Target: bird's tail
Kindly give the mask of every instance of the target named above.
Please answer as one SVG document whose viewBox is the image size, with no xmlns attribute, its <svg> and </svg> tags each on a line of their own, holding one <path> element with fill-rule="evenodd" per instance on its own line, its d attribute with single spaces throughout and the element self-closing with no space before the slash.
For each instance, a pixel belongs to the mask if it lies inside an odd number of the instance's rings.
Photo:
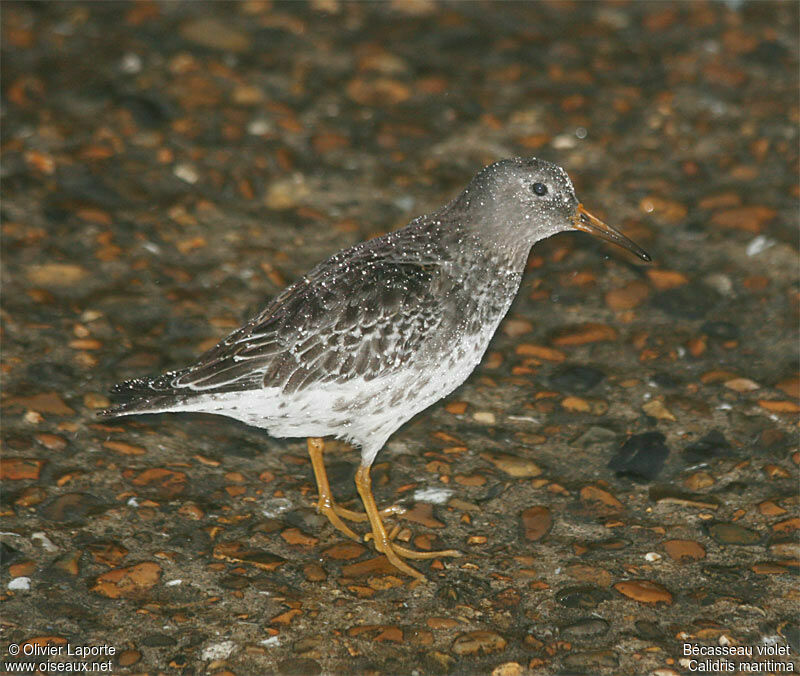
<svg viewBox="0 0 800 676">
<path fill-rule="evenodd" d="M 184 371 L 176 371 L 150 378 L 137 378 L 125 381 L 112 387 L 111 394 L 114 403 L 110 407 L 97 412 L 97 416 L 101 418 L 117 417 L 128 415 L 165 412 L 179 409 L 188 398 L 188 394 L 173 386 L 175 379 L 181 375 Z"/>
</svg>

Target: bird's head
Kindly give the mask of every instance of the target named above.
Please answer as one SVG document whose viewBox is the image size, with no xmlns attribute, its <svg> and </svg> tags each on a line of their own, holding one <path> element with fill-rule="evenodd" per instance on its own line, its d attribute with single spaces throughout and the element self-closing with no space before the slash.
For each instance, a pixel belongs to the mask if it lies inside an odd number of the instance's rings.
<svg viewBox="0 0 800 676">
<path fill-rule="evenodd" d="M 578 200 L 571 181 L 564 169 L 552 163 L 535 158 L 514 158 L 500 161 L 486 167 L 473 180 L 456 202 L 466 214 L 476 214 L 472 227 L 481 227 L 484 236 L 497 236 L 501 242 L 505 237 L 525 241 L 529 246 L 556 233 L 573 230 L 587 232 L 627 249 L 643 260 L 650 261 L 650 256 L 640 247 L 620 232 L 589 213 Z M 498 229 L 495 233 L 486 232 L 485 225 L 488 220 Z"/>
</svg>

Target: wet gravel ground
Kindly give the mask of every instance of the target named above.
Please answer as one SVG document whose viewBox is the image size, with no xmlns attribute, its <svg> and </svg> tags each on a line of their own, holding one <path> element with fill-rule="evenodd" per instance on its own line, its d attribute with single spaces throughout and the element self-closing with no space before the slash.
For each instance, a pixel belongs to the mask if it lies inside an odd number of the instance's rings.
<svg viewBox="0 0 800 676">
<path fill-rule="evenodd" d="M 798 667 L 798 505 L 798 3 L 791 2 L 352 3 L 322 0 L 300 3 L 4 3 L 2 10 L 2 577 L 0 619 L 4 663 L 106 663 L 118 674 L 667 674 L 726 671 L 706 656 L 691 664 L 684 645 L 751 648 L 763 674 Z M 419 549 L 459 548 L 464 557 L 420 563 L 431 583 L 417 585 L 376 556 L 369 543 L 348 542 L 312 509 L 316 491 L 302 439 L 275 439 L 231 420 L 195 414 L 97 421 L 113 382 L 185 365 L 319 260 L 350 244 L 390 230 L 452 198 L 484 163 L 514 155 L 536 155 L 567 167 L 586 206 L 645 246 L 656 260 L 649 267 L 583 234 L 562 234 L 534 248 L 521 292 L 482 363 L 464 387 L 402 428 L 379 455 L 373 473 L 378 503 L 406 505 L 398 538 Z M 357 507 L 352 479 L 359 455 L 333 442 L 326 457 L 335 495 Z M 67 656 L 87 645 L 114 655 Z"/>
</svg>

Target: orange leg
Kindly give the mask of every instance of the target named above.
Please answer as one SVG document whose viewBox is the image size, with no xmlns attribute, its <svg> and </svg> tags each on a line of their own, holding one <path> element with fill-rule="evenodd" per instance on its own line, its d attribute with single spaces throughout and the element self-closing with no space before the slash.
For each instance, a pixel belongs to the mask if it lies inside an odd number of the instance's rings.
<svg viewBox="0 0 800 676">
<path fill-rule="evenodd" d="M 350 512 L 336 506 L 333 498 L 323 460 L 324 441 L 320 438 L 307 438 L 307 446 L 318 489 L 319 498 L 316 506 L 317 511 L 327 516 L 332 525 L 345 535 L 357 541 L 362 539 L 340 519 L 341 511 Z M 363 516 L 353 511 L 356 516 Z"/>
<path fill-rule="evenodd" d="M 402 547 L 393 543 L 392 538 L 386 531 L 372 493 L 370 467 L 362 465 L 356 473 L 355 482 L 363 503 L 372 528 L 372 535 L 377 551 L 384 554 L 393 565 L 401 571 L 419 580 L 426 580 L 425 576 L 402 560 L 402 558 L 421 559 L 429 559 L 444 556 L 461 556 L 460 552 L 453 550 L 448 550 L 429 552 L 419 552 Z"/>
</svg>

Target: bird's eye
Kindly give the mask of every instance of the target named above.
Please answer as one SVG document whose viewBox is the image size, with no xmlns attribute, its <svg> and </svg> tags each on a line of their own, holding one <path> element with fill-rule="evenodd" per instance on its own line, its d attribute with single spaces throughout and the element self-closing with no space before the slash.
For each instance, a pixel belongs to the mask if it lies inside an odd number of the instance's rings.
<svg viewBox="0 0 800 676">
<path fill-rule="evenodd" d="M 547 186 L 543 183 L 537 182 L 532 185 L 532 189 L 534 193 L 538 196 L 543 196 L 547 194 L 548 190 Z"/>
</svg>

